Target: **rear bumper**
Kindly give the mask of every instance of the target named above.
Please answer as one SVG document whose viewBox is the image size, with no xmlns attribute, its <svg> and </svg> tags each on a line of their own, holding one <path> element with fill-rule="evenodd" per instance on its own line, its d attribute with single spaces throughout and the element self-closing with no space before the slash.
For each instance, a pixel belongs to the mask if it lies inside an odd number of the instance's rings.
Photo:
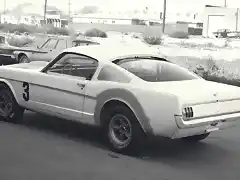
<svg viewBox="0 0 240 180">
<path fill-rule="evenodd" d="M 0 66 L 3 65 L 7 65 L 16 64 L 17 62 L 17 61 L 14 55 L 4 54 L 0 54 Z"/>
<path fill-rule="evenodd" d="M 172 139 L 185 137 L 190 136 L 198 135 L 200 134 L 209 133 L 214 131 L 221 130 L 233 127 L 237 125 L 237 123 L 240 123 L 240 111 L 239 113 L 235 113 L 222 115 L 209 117 L 198 119 L 196 119 L 188 121 L 184 121 L 182 117 L 180 116 L 175 116 L 176 123 L 178 127 L 175 133 L 173 134 Z"/>
</svg>

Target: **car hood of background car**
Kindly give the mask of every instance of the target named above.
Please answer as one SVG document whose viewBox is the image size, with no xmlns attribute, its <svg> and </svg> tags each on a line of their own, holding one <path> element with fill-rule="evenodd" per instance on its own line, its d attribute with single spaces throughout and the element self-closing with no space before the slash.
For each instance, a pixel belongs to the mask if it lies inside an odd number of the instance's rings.
<svg viewBox="0 0 240 180">
<path fill-rule="evenodd" d="M 31 47 L 17 47 L 9 45 L 3 45 L 1 46 L 0 47 L 0 54 L 1 52 L 5 53 L 8 52 L 12 51 L 10 52 L 17 51 L 32 52 L 44 53 L 48 53 L 47 52 L 37 48 Z"/>
</svg>

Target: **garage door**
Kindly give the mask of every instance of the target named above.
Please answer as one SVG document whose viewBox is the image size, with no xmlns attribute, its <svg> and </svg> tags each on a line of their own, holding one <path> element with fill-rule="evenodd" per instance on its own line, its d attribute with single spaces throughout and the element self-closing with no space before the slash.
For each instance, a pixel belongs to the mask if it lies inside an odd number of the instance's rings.
<svg viewBox="0 0 240 180">
<path fill-rule="evenodd" d="M 219 29 L 225 29 L 224 24 L 224 16 L 219 16 L 215 15 L 217 16 L 209 16 L 208 27 L 208 34 L 206 35 L 211 36 L 212 36 L 212 33 L 217 31 Z"/>
</svg>

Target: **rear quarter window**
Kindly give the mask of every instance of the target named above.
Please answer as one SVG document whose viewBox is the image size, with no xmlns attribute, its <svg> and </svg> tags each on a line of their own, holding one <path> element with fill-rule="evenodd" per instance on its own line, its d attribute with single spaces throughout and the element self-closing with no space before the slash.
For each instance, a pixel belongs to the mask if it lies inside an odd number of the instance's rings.
<svg viewBox="0 0 240 180">
<path fill-rule="evenodd" d="M 131 79 L 126 75 L 122 72 L 118 70 L 118 69 L 108 65 L 106 65 L 101 68 L 103 69 L 101 69 L 97 79 L 101 81 L 108 81 L 117 82 L 126 83 L 130 82 Z"/>
<path fill-rule="evenodd" d="M 180 81 L 197 79 L 201 78 L 199 77 L 193 73 L 179 66 L 172 63 L 158 60 L 144 59 L 141 60 L 133 60 L 124 62 L 119 64 L 119 66 L 127 70 L 138 77 L 146 81 L 151 82 L 176 81 Z"/>
</svg>

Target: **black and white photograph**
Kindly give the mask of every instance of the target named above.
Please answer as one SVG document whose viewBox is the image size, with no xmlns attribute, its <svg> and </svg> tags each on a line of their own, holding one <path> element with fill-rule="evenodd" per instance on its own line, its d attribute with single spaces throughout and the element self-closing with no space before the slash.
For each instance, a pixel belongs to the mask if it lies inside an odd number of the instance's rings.
<svg viewBox="0 0 240 180">
<path fill-rule="evenodd" d="M 0 180 L 207 180 L 240 180 L 240 0 L 119 0 L 113 1 L 107 0 L 0 0 Z"/>
</svg>

